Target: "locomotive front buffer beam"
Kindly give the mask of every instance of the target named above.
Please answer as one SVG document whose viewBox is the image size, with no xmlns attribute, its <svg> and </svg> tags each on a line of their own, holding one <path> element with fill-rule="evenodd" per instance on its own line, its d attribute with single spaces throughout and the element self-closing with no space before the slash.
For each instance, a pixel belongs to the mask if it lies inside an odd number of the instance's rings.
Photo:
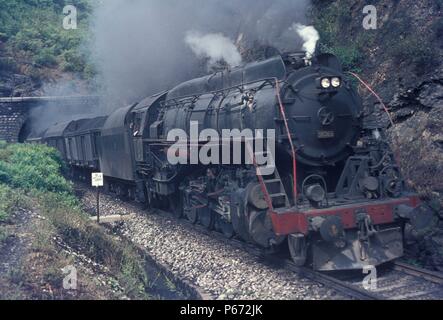
<svg viewBox="0 0 443 320">
<path fill-rule="evenodd" d="M 332 208 L 301 211 L 295 208 L 278 210 L 269 212 L 275 233 L 279 236 L 288 236 L 291 244 L 307 243 L 310 247 L 313 269 L 321 271 L 362 269 L 368 266 L 374 267 L 401 257 L 404 252 L 404 230 L 409 228 L 416 234 L 425 233 L 435 222 L 434 215 L 431 210 L 421 203 L 416 195 L 398 199 L 383 201 L 377 201 L 339 206 Z M 310 240 L 301 242 L 297 239 L 308 239 Z M 397 224 L 402 220 L 404 224 Z"/>
</svg>

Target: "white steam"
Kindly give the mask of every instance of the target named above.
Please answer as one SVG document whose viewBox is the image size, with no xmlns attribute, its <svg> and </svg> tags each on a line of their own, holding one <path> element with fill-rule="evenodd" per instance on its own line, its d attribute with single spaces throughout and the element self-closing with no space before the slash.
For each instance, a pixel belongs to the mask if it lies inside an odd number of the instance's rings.
<svg viewBox="0 0 443 320">
<path fill-rule="evenodd" d="M 306 52 L 307 56 L 307 58 L 312 58 L 315 53 L 316 49 L 317 43 L 320 39 L 320 37 L 318 31 L 312 26 L 307 26 L 297 23 L 295 23 L 292 27 L 303 40 L 304 41 L 303 48 Z"/>
<path fill-rule="evenodd" d="M 138 101 L 149 95 L 172 88 L 181 82 L 204 75 L 208 72 L 189 44 L 184 41 L 189 30 L 200 31 L 202 39 L 190 37 L 190 41 L 198 52 L 213 61 L 222 58 L 227 64 L 236 65 L 242 61 L 230 41 L 217 40 L 203 35 L 220 34 L 229 39 L 239 39 L 237 43 L 244 62 L 259 59 L 266 55 L 265 48 L 270 47 L 275 48 L 282 52 L 301 49 L 303 41 L 291 27 L 295 22 L 307 24 L 306 12 L 311 0 L 167 0 L 100 0 L 95 2 L 93 14 L 91 18 L 92 40 L 89 55 L 98 72 L 97 82 L 100 90 L 99 94 L 105 98 L 104 104 L 112 109 Z M 200 44 L 200 39 L 208 43 Z"/>
<path fill-rule="evenodd" d="M 225 62 L 231 67 L 239 66 L 242 61 L 241 55 L 232 40 L 220 33 L 210 33 L 204 35 L 195 31 L 190 31 L 186 33 L 185 41 L 196 55 L 198 58 L 209 58 L 209 66 L 214 65 L 221 61 Z"/>
</svg>

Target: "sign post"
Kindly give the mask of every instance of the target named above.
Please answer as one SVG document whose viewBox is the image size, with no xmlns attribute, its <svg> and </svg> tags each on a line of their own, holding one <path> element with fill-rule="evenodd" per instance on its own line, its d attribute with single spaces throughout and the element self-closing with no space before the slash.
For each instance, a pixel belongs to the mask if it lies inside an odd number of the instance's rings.
<svg viewBox="0 0 443 320">
<path fill-rule="evenodd" d="M 96 187 L 97 191 L 97 210 L 96 208 L 97 214 L 97 222 L 99 225 L 100 221 L 100 202 L 99 204 L 100 198 L 100 187 L 103 187 L 104 185 L 104 178 L 103 173 L 92 173 L 92 179 L 91 179 L 93 188 L 94 187 Z"/>
</svg>

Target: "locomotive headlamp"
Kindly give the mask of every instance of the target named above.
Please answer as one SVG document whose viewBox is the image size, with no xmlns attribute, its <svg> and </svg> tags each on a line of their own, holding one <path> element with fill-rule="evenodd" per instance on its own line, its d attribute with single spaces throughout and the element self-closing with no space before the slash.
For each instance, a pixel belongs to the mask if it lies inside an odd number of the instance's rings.
<svg viewBox="0 0 443 320">
<path fill-rule="evenodd" d="M 321 79 L 321 87 L 325 89 L 327 89 L 331 87 L 331 80 L 328 78 L 325 78 Z"/>
<path fill-rule="evenodd" d="M 307 187 L 306 191 L 306 195 L 308 198 L 310 200 L 314 202 L 319 203 L 325 200 L 326 196 L 326 193 L 322 186 L 318 185 L 320 184 L 317 184 Z"/>
<path fill-rule="evenodd" d="M 341 79 L 338 77 L 334 77 L 331 79 L 331 83 L 332 87 L 337 88 L 341 86 Z"/>
</svg>

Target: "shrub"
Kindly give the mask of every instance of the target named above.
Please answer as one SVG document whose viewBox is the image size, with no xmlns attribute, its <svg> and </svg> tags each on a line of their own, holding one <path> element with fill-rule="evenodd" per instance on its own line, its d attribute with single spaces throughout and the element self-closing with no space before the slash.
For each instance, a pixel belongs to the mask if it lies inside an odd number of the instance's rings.
<svg viewBox="0 0 443 320">
<path fill-rule="evenodd" d="M 75 52 L 80 52 L 84 43 L 88 40 L 88 31 L 89 15 L 92 10 L 92 4 L 96 0 L 76 0 L 74 4 L 81 13 L 78 17 L 79 30 L 71 30 L 67 31 L 62 28 L 62 11 L 64 6 L 68 4 L 73 4 L 72 1 L 64 0 L 0 0 L 0 41 L 5 42 L 8 50 L 29 58 L 38 66 L 51 67 L 57 67 L 60 63 L 65 70 L 82 73 L 85 65 L 84 58 L 81 54 L 75 55 Z M 5 63 L 0 61 L 0 69 L 4 69 Z M 70 51 L 68 58 L 64 58 L 66 53 Z"/>
<path fill-rule="evenodd" d="M 62 68 L 64 71 L 71 72 L 83 72 L 85 67 L 85 59 L 82 55 L 77 52 L 73 50 L 67 50 L 63 55 L 64 62 L 62 64 Z"/>
<path fill-rule="evenodd" d="M 320 50 L 324 53 L 329 53 L 333 54 L 337 56 L 341 62 L 345 71 L 351 71 L 359 73 L 362 70 L 358 66 L 360 65 L 362 57 L 363 57 L 359 49 L 355 45 L 345 46 L 337 46 L 329 47 L 325 45 L 321 45 Z"/>
<path fill-rule="evenodd" d="M 13 209 L 19 206 L 19 205 L 26 206 L 24 199 L 19 193 L 15 192 L 5 185 L 0 183 L 0 223 L 7 221 L 12 213 Z"/>
<path fill-rule="evenodd" d="M 370 36 L 364 36 L 368 39 L 363 39 L 360 35 L 358 41 L 351 41 L 348 35 L 344 35 L 343 30 L 350 24 L 351 14 L 353 2 L 349 0 L 342 0 L 326 4 L 321 1 L 314 2 L 316 10 L 311 13 L 316 28 L 320 34 L 320 43 L 319 48 L 321 53 L 330 53 L 336 55 L 341 61 L 345 71 L 353 71 L 357 72 L 361 71 L 358 67 L 361 62 L 362 56 L 362 45 L 367 45 Z"/>
<path fill-rule="evenodd" d="M 313 7 L 318 8 L 311 13 L 315 26 L 319 32 L 322 43 L 330 47 L 342 41 L 340 35 L 343 35 L 342 27 L 350 24 L 351 20 L 351 8 L 354 2 L 350 0 L 343 0 L 327 3 L 321 0 L 316 0 Z"/>
<path fill-rule="evenodd" d="M 40 53 L 35 56 L 35 63 L 42 66 L 51 67 L 55 66 L 57 64 L 57 60 L 55 54 L 52 49 L 47 48 L 40 50 Z"/>
<path fill-rule="evenodd" d="M 63 163 L 60 155 L 56 150 L 43 145 L 11 145 L 2 151 L 4 155 L 9 152 L 5 157 L 6 159 L 0 160 L 0 179 L 5 182 L 9 182 L 12 186 L 26 190 L 38 190 L 47 191 L 65 194 L 70 194 L 72 191 L 72 186 L 61 174 L 63 167 Z"/>
</svg>

